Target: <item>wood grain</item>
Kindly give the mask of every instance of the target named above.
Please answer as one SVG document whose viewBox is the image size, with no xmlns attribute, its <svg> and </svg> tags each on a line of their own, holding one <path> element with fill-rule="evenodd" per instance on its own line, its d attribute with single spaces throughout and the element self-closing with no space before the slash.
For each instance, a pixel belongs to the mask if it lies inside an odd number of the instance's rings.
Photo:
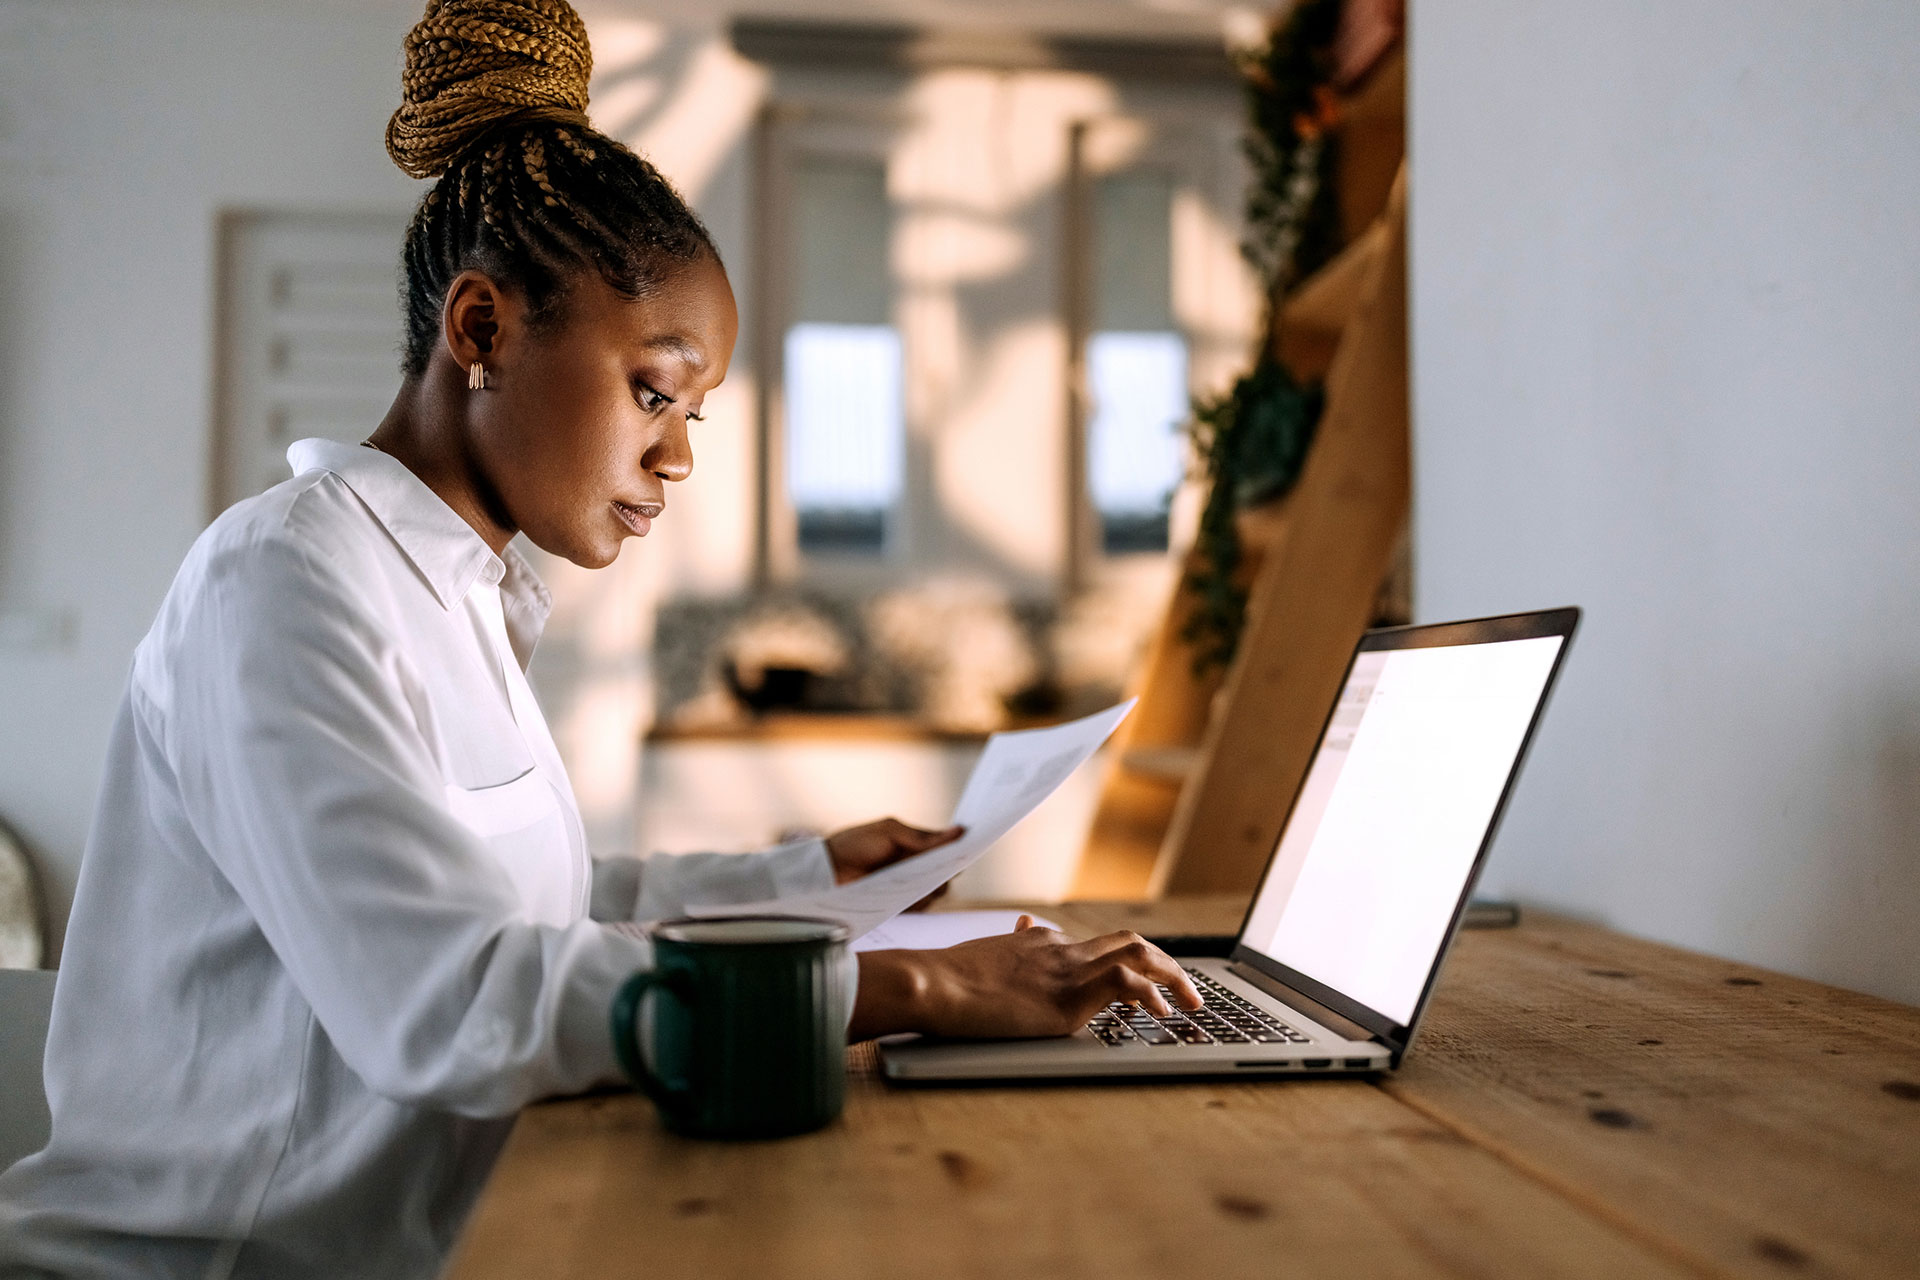
<svg viewBox="0 0 1920 1280">
<path fill-rule="evenodd" d="M 1646 1246 L 1364 1082 L 1327 1080 L 1293 1085 L 895 1090 L 864 1074 L 853 1079 L 847 1114 L 824 1133 L 767 1144 L 700 1143 L 664 1134 L 647 1103 L 627 1095 L 550 1104 L 524 1114 L 449 1273 L 456 1277 L 550 1276 L 849 1277 L 1161 1276 L 1258 1277 L 1278 1275 L 1594 1277 L 1687 1275 Z"/>
<path fill-rule="evenodd" d="M 1775 1276 L 1920 1275 L 1920 1010 L 1635 939 L 1568 921 L 1539 917 L 1518 930 L 1462 936 L 1415 1049 L 1386 1091 L 1646 1239 L 1664 1239 L 1704 1269 Z"/>
<path fill-rule="evenodd" d="M 1542 916 L 1516 929 L 1464 935 L 1406 1068 L 1381 1085 L 1338 1079 L 1251 1084 L 899 1090 L 875 1078 L 871 1045 L 854 1047 L 847 1114 L 820 1134 L 770 1143 L 701 1143 L 665 1135 L 645 1101 L 623 1094 L 545 1104 L 524 1114 L 461 1241 L 450 1274 L 463 1280 L 500 1276 L 1149 1276 L 1913 1276 L 1920 1238 L 1920 1011 Z M 1231 932 L 1245 905 L 1238 895 L 1153 903 L 1074 903 L 1044 909 L 1075 932 Z"/>
</svg>

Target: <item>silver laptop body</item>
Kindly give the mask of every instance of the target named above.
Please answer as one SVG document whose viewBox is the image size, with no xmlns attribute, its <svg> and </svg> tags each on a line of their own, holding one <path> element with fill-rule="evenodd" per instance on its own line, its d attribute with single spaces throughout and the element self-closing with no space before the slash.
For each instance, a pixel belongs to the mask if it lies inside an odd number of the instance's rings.
<svg viewBox="0 0 1920 1280">
<path fill-rule="evenodd" d="M 1207 1007 L 1192 1014 L 1161 1018 L 1116 1004 L 1070 1036 L 1036 1040 L 952 1041 L 905 1035 L 880 1042 L 885 1077 L 901 1082 L 1009 1079 L 1250 1077 L 1392 1070 L 1403 1060 L 1459 922 L 1580 617 L 1577 608 L 1451 623 L 1370 631 L 1358 644 L 1229 958 L 1176 956 L 1201 988 Z"/>
</svg>

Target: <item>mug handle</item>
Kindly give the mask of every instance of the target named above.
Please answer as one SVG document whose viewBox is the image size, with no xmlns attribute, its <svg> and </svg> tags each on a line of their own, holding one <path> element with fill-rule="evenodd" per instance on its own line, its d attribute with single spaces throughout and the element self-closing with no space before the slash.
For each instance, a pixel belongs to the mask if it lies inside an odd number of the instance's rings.
<svg viewBox="0 0 1920 1280">
<path fill-rule="evenodd" d="M 679 1103 L 692 1093 L 692 1086 L 685 1081 L 669 1082 L 662 1079 L 643 1060 L 638 1041 L 638 1014 L 641 1001 L 648 992 L 657 988 L 685 1001 L 689 998 L 688 984 L 682 975 L 654 970 L 643 970 L 633 974 L 617 992 L 611 1008 L 611 1028 L 617 1057 L 624 1071 L 658 1106 L 669 1106 Z"/>
</svg>

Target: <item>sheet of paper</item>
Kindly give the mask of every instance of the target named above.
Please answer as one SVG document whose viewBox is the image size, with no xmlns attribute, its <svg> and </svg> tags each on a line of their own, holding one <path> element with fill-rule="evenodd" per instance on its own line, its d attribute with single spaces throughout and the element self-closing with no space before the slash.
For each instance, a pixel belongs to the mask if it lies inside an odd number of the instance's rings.
<svg viewBox="0 0 1920 1280">
<path fill-rule="evenodd" d="M 856 939 L 886 922 L 966 869 L 1059 787 L 1073 771 L 1090 758 L 1134 706 L 1130 701 L 1072 722 L 1040 729 L 991 734 L 953 812 L 952 823 L 967 827 L 960 839 L 825 892 L 743 904 L 716 904 L 688 908 L 692 915 L 774 914 L 829 919 L 844 923 Z"/>
<path fill-rule="evenodd" d="M 1009 910 L 964 910 L 903 913 L 877 926 L 855 942 L 851 948 L 855 951 L 898 949 L 928 950 L 944 948 L 980 938 L 1012 932 L 1022 912 Z M 1042 927 L 1058 929 L 1056 922 L 1035 915 L 1035 923 Z"/>
</svg>

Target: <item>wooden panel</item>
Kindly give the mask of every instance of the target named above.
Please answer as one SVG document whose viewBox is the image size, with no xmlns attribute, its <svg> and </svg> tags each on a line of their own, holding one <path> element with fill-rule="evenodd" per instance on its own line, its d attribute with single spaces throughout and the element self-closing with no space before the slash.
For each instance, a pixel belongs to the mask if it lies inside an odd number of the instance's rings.
<svg viewBox="0 0 1920 1280">
<path fill-rule="evenodd" d="M 1120 728 L 1104 764 L 1100 796 L 1069 897 L 1092 899 L 1143 898 L 1149 895 L 1161 849 L 1184 785 L 1194 771 L 1223 675 L 1217 668 L 1201 675 L 1194 672 L 1195 648 L 1183 638 L 1196 602 L 1186 582 L 1198 568 L 1197 553 L 1189 553 L 1153 638 L 1128 690 L 1141 701 Z M 1280 555 L 1291 527 L 1290 504 L 1285 499 L 1237 513 L 1235 522 L 1243 553 L 1237 576 L 1245 587 L 1255 582 L 1262 566 Z"/>
<path fill-rule="evenodd" d="M 1350 240 L 1371 224 L 1386 206 L 1405 152 L 1406 102 L 1404 50 L 1398 48 L 1387 54 L 1354 91 L 1342 99 L 1337 133 L 1338 157 L 1337 194 L 1344 237 Z"/>
<path fill-rule="evenodd" d="M 1274 352 L 1297 380 L 1309 382 L 1324 380 L 1338 351 L 1345 330 L 1369 291 L 1377 287 L 1379 261 L 1386 247 L 1389 227 L 1380 221 L 1346 247 L 1339 255 L 1299 285 L 1278 311 L 1274 320 Z"/>
<path fill-rule="evenodd" d="M 1645 1238 L 1669 1240 L 1702 1268 L 1757 1275 L 1914 1276 L 1920 1269 L 1920 1010 L 1638 940 L 1572 922 L 1535 917 L 1521 930 L 1463 936 L 1414 1050 L 1387 1091 Z"/>
<path fill-rule="evenodd" d="M 1202 769 L 1182 792 L 1156 871 L 1157 888 L 1176 893 L 1250 890 L 1267 858 L 1310 755 L 1352 647 L 1367 625 L 1405 522 L 1409 498 L 1404 183 L 1389 202 L 1386 242 L 1329 375 L 1327 409 L 1291 502 L 1293 526 L 1282 553 L 1256 583 L 1239 652 L 1206 737 Z"/>
</svg>

